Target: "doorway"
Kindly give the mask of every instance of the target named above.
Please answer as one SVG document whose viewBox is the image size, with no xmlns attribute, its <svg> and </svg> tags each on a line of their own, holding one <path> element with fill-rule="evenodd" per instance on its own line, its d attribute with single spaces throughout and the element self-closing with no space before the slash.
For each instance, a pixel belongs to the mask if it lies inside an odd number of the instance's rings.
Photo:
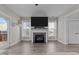
<svg viewBox="0 0 79 59">
<path fill-rule="evenodd" d="M 68 27 L 69 31 L 69 33 L 68 31 L 69 35 L 69 44 L 79 44 L 79 20 L 72 20 L 70 21 L 69 22 L 69 29 Z"/>
<path fill-rule="evenodd" d="M 6 46 L 8 42 L 8 38 L 7 40 L 8 36 L 8 21 L 4 18 L 1 17 L 0 20 L 0 49 L 4 49 Z"/>
</svg>

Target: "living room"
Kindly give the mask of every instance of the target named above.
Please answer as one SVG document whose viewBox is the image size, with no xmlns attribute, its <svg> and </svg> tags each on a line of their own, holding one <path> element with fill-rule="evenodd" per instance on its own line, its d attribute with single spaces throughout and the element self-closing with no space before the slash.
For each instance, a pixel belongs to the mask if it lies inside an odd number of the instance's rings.
<svg viewBox="0 0 79 59">
<path fill-rule="evenodd" d="M 61 54 L 78 54 L 77 52 L 79 49 L 79 42 L 78 38 L 79 39 L 78 35 L 79 33 L 78 28 L 79 30 L 79 22 L 78 18 L 79 20 L 78 14 L 79 16 L 79 7 L 78 9 L 79 5 L 77 4 L 78 5 L 73 4 L 69 5 L 71 4 L 1 4 L 0 7 L 0 24 L 3 23 L 3 24 L 6 23 L 5 26 L 2 26 L 1 24 L 0 29 L 1 33 L 0 34 L 0 51 L 1 53 L 5 52 L 4 55 L 6 54 L 9 55 L 13 55 L 11 54 L 16 55 L 17 53 L 17 55 L 21 54 L 19 55 L 37 55 L 42 54 L 46 55 Z M 6 22 L 1 22 L 3 20 Z M 3 31 L 3 29 L 5 33 L 1 32 Z M 7 30 L 4 30 L 5 28 Z"/>
</svg>

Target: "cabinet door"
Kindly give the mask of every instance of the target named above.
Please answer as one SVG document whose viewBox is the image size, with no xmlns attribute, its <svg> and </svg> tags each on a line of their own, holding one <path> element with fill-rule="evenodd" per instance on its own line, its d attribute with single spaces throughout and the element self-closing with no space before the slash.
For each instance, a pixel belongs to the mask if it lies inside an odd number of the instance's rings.
<svg viewBox="0 0 79 59">
<path fill-rule="evenodd" d="M 69 44 L 79 44 L 79 21 L 75 21 L 77 20 L 73 21 L 70 21 L 69 24 Z"/>
</svg>

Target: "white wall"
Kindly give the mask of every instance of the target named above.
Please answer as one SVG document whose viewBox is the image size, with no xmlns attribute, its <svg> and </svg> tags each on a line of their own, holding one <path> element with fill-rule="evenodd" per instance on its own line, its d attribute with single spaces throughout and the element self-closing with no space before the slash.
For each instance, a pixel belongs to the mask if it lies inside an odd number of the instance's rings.
<svg viewBox="0 0 79 59">
<path fill-rule="evenodd" d="M 12 19 L 11 17 L 10 21 L 10 25 L 8 26 L 10 26 L 9 31 L 9 35 L 10 33 L 9 38 L 10 38 L 9 41 L 9 45 L 11 46 L 19 42 L 20 42 L 20 26 L 16 23 L 18 23 L 17 20 L 18 19 L 14 20 L 12 20 L 16 18 L 14 18 Z"/>
<path fill-rule="evenodd" d="M 66 41 L 68 41 L 66 36 L 67 32 L 66 19 L 67 18 L 59 18 L 58 21 L 58 41 L 64 44 L 68 44 L 68 42 Z"/>
<path fill-rule="evenodd" d="M 64 44 L 69 44 L 69 35 L 70 37 L 69 33 L 70 35 L 69 28 L 69 22 L 71 22 L 73 20 L 77 21 L 76 20 L 78 21 L 79 19 L 79 12 L 78 12 L 76 13 L 75 13 L 66 17 L 60 17 L 58 20 L 58 41 Z M 73 42 L 70 43 L 74 44 Z M 76 44 L 78 43 L 74 43 Z M 74 22 L 73 21 L 73 23 L 74 23 Z M 71 29 L 71 31 L 72 31 L 72 30 Z M 76 33 L 76 30 L 75 31 Z"/>
</svg>

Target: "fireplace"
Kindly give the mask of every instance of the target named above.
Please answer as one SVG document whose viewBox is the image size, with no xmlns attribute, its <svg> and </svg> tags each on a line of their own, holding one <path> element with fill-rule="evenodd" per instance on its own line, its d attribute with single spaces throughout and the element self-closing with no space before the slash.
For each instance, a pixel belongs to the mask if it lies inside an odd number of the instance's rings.
<svg viewBox="0 0 79 59">
<path fill-rule="evenodd" d="M 31 35 L 30 39 L 32 40 L 32 43 L 47 43 L 48 35 L 48 28 L 31 28 L 31 34 L 29 35 Z"/>
<path fill-rule="evenodd" d="M 46 33 L 33 33 L 33 42 L 36 43 L 45 43 L 46 41 Z"/>
</svg>

